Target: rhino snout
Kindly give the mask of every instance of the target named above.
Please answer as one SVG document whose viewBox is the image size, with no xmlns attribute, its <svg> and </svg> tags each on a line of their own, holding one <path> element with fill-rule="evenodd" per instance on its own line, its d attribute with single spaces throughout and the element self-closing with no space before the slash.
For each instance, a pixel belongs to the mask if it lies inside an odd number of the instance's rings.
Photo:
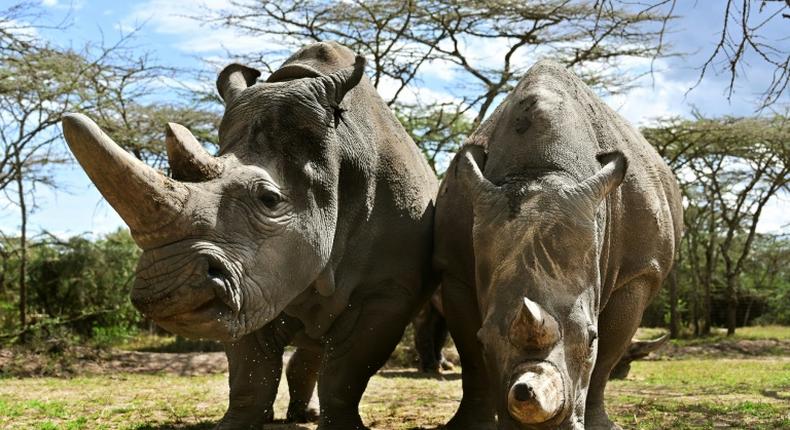
<svg viewBox="0 0 790 430">
<path fill-rule="evenodd" d="M 508 410 L 513 419 L 523 424 L 539 424 L 544 423 L 556 417 L 562 412 L 565 402 L 565 394 L 563 378 L 558 369 L 549 362 L 541 361 L 521 366 L 508 392 Z"/>
<path fill-rule="evenodd" d="M 181 261 L 172 261 L 176 258 L 150 262 L 148 265 L 144 255 L 139 266 L 144 266 L 138 273 L 131 297 L 132 304 L 144 314 L 156 321 L 166 319 L 177 318 L 184 315 L 197 313 L 207 307 L 224 307 L 235 313 L 240 312 L 241 302 L 239 291 L 234 288 L 230 271 L 214 256 L 199 254 L 185 264 Z"/>
</svg>

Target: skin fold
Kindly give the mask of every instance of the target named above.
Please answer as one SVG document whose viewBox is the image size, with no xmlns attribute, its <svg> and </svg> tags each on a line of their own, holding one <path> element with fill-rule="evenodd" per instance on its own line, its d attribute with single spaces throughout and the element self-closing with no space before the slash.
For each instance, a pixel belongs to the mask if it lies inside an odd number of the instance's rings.
<svg viewBox="0 0 790 430">
<path fill-rule="evenodd" d="M 544 60 L 532 67 L 512 92 L 470 138 L 451 163 L 437 196 L 434 263 L 441 276 L 444 311 L 462 363 L 463 398 L 447 429 L 618 429 L 606 414 L 603 394 L 610 372 L 629 346 L 644 310 L 671 269 L 682 226 L 681 202 L 677 183 L 668 166 L 636 130 L 602 102 L 580 79 L 559 65 Z"/>
</svg>

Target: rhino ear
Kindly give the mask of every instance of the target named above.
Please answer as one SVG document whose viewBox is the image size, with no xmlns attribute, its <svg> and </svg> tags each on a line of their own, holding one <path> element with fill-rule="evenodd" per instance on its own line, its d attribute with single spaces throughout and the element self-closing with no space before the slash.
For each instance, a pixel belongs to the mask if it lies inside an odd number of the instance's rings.
<svg viewBox="0 0 790 430">
<path fill-rule="evenodd" d="M 226 106 L 230 105 L 232 102 L 242 91 L 255 83 L 261 72 L 255 69 L 239 64 L 234 63 L 224 68 L 218 76 L 216 84 L 218 91 Z"/>
<path fill-rule="evenodd" d="M 339 106 L 346 94 L 360 82 L 364 73 L 366 61 L 363 56 L 357 55 L 355 58 L 355 63 L 353 67 L 349 67 L 318 78 L 323 84 L 330 102 L 335 106 Z"/>
<path fill-rule="evenodd" d="M 483 174 L 481 168 L 485 166 L 486 156 L 484 148 L 478 145 L 467 145 L 458 153 L 455 165 L 455 174 L 466 189 L 473 201 L 476 201 L 485 195 L 496 191 L 497 187 L 487 179 Z"/>
<path fill-rule="evenodd" d="M 578 184 L 576 187 L 577 191 L 591 200 L 593 204 L 597 206 L 604 198 L 621 184 L 624 180 L 628 164 L 625 155 L 619 151 L 600 154 L 596 157 L 603 167 L 594 175 Z"/>
</svg>

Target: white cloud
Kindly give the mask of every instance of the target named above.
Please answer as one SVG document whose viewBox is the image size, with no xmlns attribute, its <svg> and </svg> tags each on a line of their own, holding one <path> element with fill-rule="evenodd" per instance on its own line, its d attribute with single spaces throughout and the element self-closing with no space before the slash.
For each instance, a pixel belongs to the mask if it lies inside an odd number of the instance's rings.
<svg viewBox="0 0 790 430">
<path fill-rule="evenodd" d="M 662 71 L 656 71 L 653 78 L 655 82 L 651 86 L 649 77 L 644 77 L 639 80 L 641 85 L 622 94 L 606 96 L 604 100 L 614 109 L 634 125 L 641 126 L 649 125 L 657 119 L 675 116 L 683 116 L 689 114 L 690 108 L 684 98 L 684 93 L 689 88 L 690 83 L 669 80 Z"/>
<path fill-rule="evenodd" d="M 44 6 L 51 7 L 57 6 L 58 2 L 58 0 L 42 0 L 42 3 Z"/>
<path fill-rule="evenodd" d="M 790 233 L 790 196 L 785 193 L 780 195 L 776 196 L 765 205 L 758 224 L 757 231 L 761 233 L 780 234 L 785 234 Z"/>
<path fill-rule="evenodd" d="M 132 28 L 144 24 L 156 33 L 174 36 L 176 40 L 173 45 L 176 49 L 189 53 L 203 55 L 227 50 L 239 54 L 280 50 L 282 45 L 275 40 L 246 34 L 227 28 L 214 28 L 209 24 L 204 24 L 191 16 L 200 16 L 227 8 L 229 3 L 223 1 L 213 0 L 198 2 L 193 7 L 185 8 L 183 2 L 174 2 L 166 0 L 149 0 L 135 6 L 132 13 L 116 24 L 120 28 Z"/>
</svg>

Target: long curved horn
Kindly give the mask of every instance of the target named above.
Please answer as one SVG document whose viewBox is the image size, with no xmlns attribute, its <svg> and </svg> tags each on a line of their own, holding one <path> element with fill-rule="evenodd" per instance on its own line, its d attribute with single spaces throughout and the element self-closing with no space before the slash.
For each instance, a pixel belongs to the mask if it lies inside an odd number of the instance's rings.
<svg viewBox="0 0 790 430">
<path fill-rule="evenodd" d="M 188 193 L 186 186 L 164 175 L 137 159 L 121 148 L 97 126 L 94 122 L 84 115 L 78 114 L 65 114 L 62 119 L 64 136 L 73 154 L 104 197 L 128 225 L 136 242 L 144 249 L 156 246 L 167 236 L 175 232 L 163 232 L 163 227 L 173 221 L 182 212 Z"/>
<path fill-rule="evenodd" d="M 223 165 L 208 153 L 186 127 L 176 123 L 168 123 L 166 127 L 166 145 L 168 158 L 172 174 L 175 179 L 191 182 L 198 182 L 215 178 L 221 174 Z"/>
</svg>

